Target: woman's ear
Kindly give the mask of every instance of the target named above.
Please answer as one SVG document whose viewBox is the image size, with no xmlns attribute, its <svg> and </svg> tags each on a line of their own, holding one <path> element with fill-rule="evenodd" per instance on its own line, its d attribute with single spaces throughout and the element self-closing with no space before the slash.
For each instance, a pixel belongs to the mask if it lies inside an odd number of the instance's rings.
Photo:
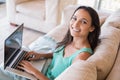
<svg viewBox="0 0 120 80">
<path fill-rule="evenodd" d="M 92 26 L 89 31 L 92 32 L 93 32 L 95 28 L 96 27 Z"/>
</svg>

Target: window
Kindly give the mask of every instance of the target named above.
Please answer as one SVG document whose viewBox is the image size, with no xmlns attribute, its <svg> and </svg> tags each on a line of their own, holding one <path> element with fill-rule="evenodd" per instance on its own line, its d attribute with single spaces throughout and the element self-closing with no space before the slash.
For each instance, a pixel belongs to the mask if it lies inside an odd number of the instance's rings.
<svg viewBox="0 0 120 80">
<path fill-rule="evenodd" d="M 90 6 L 95 8 L 96 9 L 104 10 L 113 11 L 118 10 L 116 9 L 120 8 L 120 0 L 77 0 L 77 3 L 80 4 Z"/>
<path fill-rule="evenodd" d="M 120 0 L 99 0 L 99 4 L 98 8 L 102 10 L 106 10 L 113 11 L 118 10 L 116 9 L 120 8 Z"/>
<path fill-rule="evenodd" d="M 77 4 L 89 6 L 94 7 L 95 0 L 77 0 Z"/>
</svg>

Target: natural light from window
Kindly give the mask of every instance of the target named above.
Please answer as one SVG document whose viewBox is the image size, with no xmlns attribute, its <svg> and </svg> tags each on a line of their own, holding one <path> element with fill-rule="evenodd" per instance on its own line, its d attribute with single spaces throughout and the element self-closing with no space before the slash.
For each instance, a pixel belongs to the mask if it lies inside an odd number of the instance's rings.
<svg viewBox="0 0 120 80">
<path fill-rule="evenodd" d="M 89 6 L 93 7 L 97 9 L 111 11 L 117 11 L 115 10 L 120 9 L 120 0 L 77 0 L 77 4 L 80 4 Z"/>
<path fill-rule="evenodd" d="M 94 7 L 95 0 L 77 0 L 77 4 L 79 4 L 89 6 Z"/>
<path fill-rule="evenodd" d="M 119 8 L 120 8 L 120 0 L 101 0 L 100 5 L 100 7 L 99 8 L 103 10 L 115 11 L 116 10 Z"/>
</svg>

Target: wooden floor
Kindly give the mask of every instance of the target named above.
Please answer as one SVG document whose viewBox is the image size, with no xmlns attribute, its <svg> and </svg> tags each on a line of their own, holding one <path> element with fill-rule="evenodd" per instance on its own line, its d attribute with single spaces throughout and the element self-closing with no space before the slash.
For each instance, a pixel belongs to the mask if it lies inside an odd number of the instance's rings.
<svg viewBox="0 0 120 80">
<path fill-rule="evenodd" d="M 3 58 L 4 54 L 4 40 L 18 27 L 15 27 L 8 24 L 10 23 L 8 23 L 6 18 L 2 18 L 4 19 L 0 19 L 0 63 L 3 61 L 4 57 Z M 39 37 L 44 35 L 44 34 L 30 29 L 24 28 L 23 39 L 23 45 L 26 46 L 27 46 Z"/>
</svg>

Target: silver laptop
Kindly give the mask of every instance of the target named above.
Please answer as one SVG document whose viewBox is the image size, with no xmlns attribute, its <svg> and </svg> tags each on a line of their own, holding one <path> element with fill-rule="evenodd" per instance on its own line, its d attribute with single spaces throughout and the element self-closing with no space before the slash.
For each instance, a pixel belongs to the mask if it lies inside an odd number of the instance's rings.
<svg viewBox="0 0 120 80">
<path fill-rule="evenodd" d="M 36 80 L 36 78 L 32 75 L 29 74 L 24 71 L 18 69 L 17 66 L 22 59 L 23 61 L 25 54 L 28 52 L 22 49 L 22 44 L 23 30 L 23 24 L 19 26 L 5 41 L 4 50 L 4 69 L 14 73 L 18 75 L 32 80 Z M 45 60 L 31 61 L 31 62 L 35 68 L 36 67 L 39 71 L 43 72 L 41 71 L 45 71 L 46 64 L 47 64 L 51 61 L 47 59 L 43 59 Z"/>
</svg>

